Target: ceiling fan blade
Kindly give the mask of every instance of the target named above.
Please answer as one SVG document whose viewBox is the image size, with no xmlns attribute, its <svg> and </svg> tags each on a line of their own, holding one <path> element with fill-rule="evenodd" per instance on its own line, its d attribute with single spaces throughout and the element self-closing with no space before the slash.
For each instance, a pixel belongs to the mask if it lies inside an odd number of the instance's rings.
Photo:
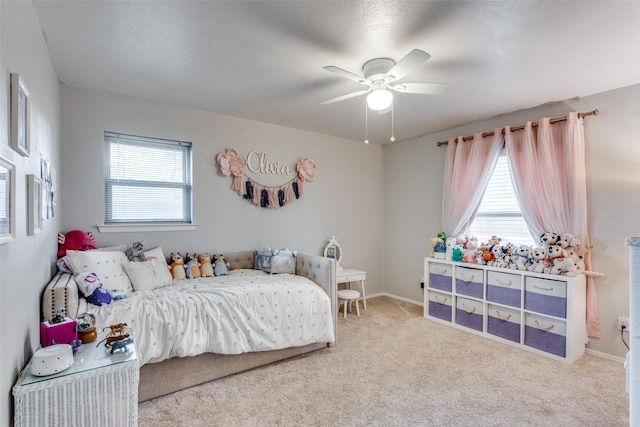
<svg viewBox="0 0 640 427">
<path fill-rule="evenodd" d="M 426 62 L 431 56 L 427 53 L 418 49 L 414 49 L 405 56 L 388 71 L 385 78 L 387 82 L 391 82 L 402 79 L 405 76 L 415 68 Z"/>
<path fill-rule="evenodd" d="M 405 83 L 392 86 L 388 86 L 392 89 L 396 91 L 401 93 L 424 94 L 441 94 L 445 93 L 449 85 L 445 83 Z"/>
<path fill-rule="evenodd" d="M 370 82 L 362 77 L 341 68 L 334 66 L 326 66 L 322 69 L 335 73 L 344 77 L 362 84 L 370 85 Z"/>
<path fill-rule="evenodd" d="M 341 101 L 368 93 L 371 90 L 364 90 L 360 91 L 354 92 L 344 95 L 324 101 L 323 101 L 319 104 L 326 105 Z"/>
</svg>

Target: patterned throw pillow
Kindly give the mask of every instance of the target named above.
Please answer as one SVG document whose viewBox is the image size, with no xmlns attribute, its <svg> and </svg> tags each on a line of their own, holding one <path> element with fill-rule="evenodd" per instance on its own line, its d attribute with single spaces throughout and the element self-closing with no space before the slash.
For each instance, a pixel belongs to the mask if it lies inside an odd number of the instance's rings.
<svg viewBox="0 0 640 427">
<path fill-rule="evenodd" d="M 126 295 L 132 292 L 133 288 L 124 267 L 129 261 L 124 253 L 119 251 L 77 251 L 67 250 L 67 259 L 72 270 L 75 276 L 85 273 L 95 273 L 99 278 L 102 283 L 104 288 L 112 294 Z"/>
</svg>

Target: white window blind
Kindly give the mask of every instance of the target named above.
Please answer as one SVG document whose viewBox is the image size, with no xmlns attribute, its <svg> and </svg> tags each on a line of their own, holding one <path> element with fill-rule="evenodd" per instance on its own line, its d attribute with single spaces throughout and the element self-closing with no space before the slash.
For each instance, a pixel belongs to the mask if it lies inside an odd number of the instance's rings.
<svg viewBox="0 0 640 427">
<path fill-rule="evenodd" d="M 465 235 L 477 237 L 480 242 L 486 241 L 493 235 L 500 237 L 503 243 L 510 242 L 515 244 L 536 245 L 526 225 L 516 198 L 511 178 L 508 160 L 504 150 L 500 155 L 492 176 L 484 195 L 477 215 Z"/>
<path fill-rule="evenodd" d="M 192 220 L 192 200 L 191 143 L 134 136 L 109 132 L 105 132 L 105 224 L 190 224 Z"/>
</svg>

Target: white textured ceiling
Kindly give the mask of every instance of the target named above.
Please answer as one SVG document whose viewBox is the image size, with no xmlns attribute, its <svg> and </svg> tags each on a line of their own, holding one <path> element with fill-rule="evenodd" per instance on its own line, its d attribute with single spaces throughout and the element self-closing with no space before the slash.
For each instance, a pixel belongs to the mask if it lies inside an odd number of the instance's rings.
<svg viewBox="0 0 640 427">
<path fill-rule="evenodd" d="M 400 81 L 405 82 L 447 82 L 450 86 L 446 95 L 395 94 L 395 140 L 407 139 L 500 114 L 640 83 L 640 1 L 198 1 L 33 1 L 60 81 L 67 85 L 115 93 L 357 140 L 364 139 L 365 96 L 323 106 L 320 101 L 365 88 L 357 83 L 321 69 L 332 64 L 360 75 L 363 63 L 373 58 L 387 57 L 398 61 L 415 47 L 430 53 L 431 59 Z M 391 114 L 369 114 L 369 141 L 380 144 L 389 143 Z"/>
</svg>

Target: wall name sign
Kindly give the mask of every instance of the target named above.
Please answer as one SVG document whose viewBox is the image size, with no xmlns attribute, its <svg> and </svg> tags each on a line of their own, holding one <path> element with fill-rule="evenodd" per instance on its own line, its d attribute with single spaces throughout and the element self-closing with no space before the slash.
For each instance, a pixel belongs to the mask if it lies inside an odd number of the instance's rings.
<svg viewBox="0 0 640 427">
<path fill-rule="evenodd" d="M 267 160 L 265 152 L 252 151 L 247 154 L 247 167 L 251 172 L 255 173 L 270 174 L 288 176 L 292 174 L 291 166 L 286 164 L 282 165 L 279 162 L 271 163 Z"/>
<path fill-rule="evenodd" d="M 289 165 L 276 162 L 268 162 L 266 152 L 250 151 L 245 159 L 235 148 L 229 148 L 217 155 L 217 162 L 222 174 L 232 177 L 231 189 L 253 204 L 265 208 L 274 208 L 283 207 L 302 196 L 302 181 L 312 182 L 315 177 L 316 165 L 309 157 L 303 157 L 297 162 L 294 172 Z M 244 170 L 245 166 L 252 173 L 287 176 L 294 176 L 283 185 L 273 186 L 264 185 L 245 175 Z"/>
</svg>

